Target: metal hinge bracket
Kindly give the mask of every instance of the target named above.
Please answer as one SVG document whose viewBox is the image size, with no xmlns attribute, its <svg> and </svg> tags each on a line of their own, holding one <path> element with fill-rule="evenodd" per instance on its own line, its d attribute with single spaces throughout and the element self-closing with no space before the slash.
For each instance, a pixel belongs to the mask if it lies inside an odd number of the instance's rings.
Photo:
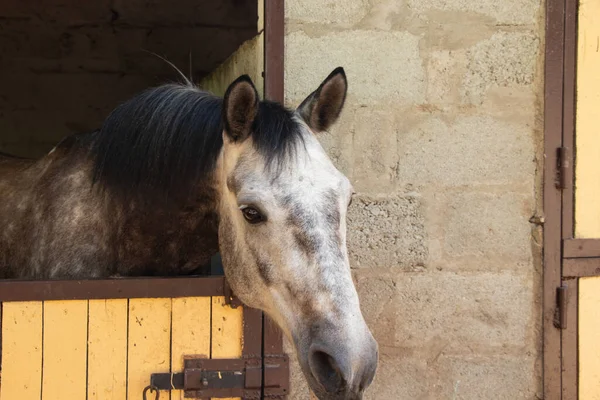
<svg viewBox="0 0 600 400">
<path fill-rule="evenodd" d="M 556 295 L 556 307 L 554 321 L 554 326 L 559 329 L 566 329 L 567 325 L 567 285 L 562 285 L 557 288 Z"/>
<path fill-rule="evenodd" d="M 569 177 L 571 172 L 571 163 L 569 149 L 566 147 L 558 147 L 557 174 L 558 172 L 557 181 L 557 187 L 560 189 L 566 189 L 568 184 Z"/>
</svg>

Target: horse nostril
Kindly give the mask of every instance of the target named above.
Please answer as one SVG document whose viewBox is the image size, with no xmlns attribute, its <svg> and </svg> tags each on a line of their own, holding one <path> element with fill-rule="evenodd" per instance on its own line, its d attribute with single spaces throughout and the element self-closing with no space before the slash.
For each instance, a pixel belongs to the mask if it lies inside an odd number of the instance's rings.
<svg viewBox="0 0 600 400">
<path fill-rule="evenodd" d="M 309 357 L 309 364 L 311 372 L 315 378 L 324 388 L 328 392 L 338 392 L 345 384 L 345 377 L 340 367 L 334 357 L 323 351 L 319 350 L 313 350 Z"/>
</svg>

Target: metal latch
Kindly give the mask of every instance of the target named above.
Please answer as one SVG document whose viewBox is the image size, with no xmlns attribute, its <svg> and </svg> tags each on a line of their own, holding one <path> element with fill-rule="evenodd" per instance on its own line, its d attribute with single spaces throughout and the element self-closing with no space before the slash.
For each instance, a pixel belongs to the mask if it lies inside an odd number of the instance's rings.
<svg viewBox="0 0 600 400">
<path fill-rule="evenodd" d="M 245 399 L 260 399 L 263 387 L 276 396 L 287 394 L 289 387 L 289 377 L 286 373 L 285 379 L 263 383 L 263 376 L 262 359 L 258 358 L 236 359 L 220 359 L 190 358 L 184 360 L 184 371 L 180 373 L 155 373 L 151 375 L 150 386 L 158 390 L 184 390 L 184 398 L 208 398 L 241 397 Z M 278 361 L 278 366 L 268 365 L 269 369 L 275 367 L 284 371 L 288 370 L 288 358 L 284 354 Z"/>
</svg>

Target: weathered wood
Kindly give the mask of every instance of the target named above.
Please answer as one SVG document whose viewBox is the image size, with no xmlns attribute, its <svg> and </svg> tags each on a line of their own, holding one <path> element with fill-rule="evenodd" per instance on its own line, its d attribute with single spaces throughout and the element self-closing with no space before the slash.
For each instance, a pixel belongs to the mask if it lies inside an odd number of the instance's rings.
<svg viewBox="0 0 600 400">
<path fill-rule="evenodd" d="M 128 389 L 127 393 L 128 399 L 136 399 L 141 398 L 143 390 L 150 382 L 150 377 L 152 373 L 170 372 L 171 311 L 171 299 L 164 299 L 130 299 L 129 304 L 129 316 L 128 323 L 129 327 L 128 342 Z M 170 391 L 160 391 L 160 400 L 170 400 Z"/>
<path fill-rule="evenodd" d="M 84 300 L 76 301 L 48 301 L 43 303 L 43 363 L 42 400 L 86 399 L 87 341 L 88 301 Z"/>
<path fill-rule="evenodd" d="M 182 372 L 184 368 L 184 356 L 194 356 L 194 358 L 209 358 L 211 347 L 211 297 L 192 297 L 190 298 L 180 298 L 172 300 L 172 317 L 171 372 L 176 373 Z M 182 390 L 173 390 L 171 393 L 171 399 L 176 400 L 183 399 L 184 393 Z"/>
<path fill-rule="evenodd" d="M 110 299 L 108 300 L 89 300 L 88 365 L 88 383 L 87 388 L 88 400 L 119 400 L 126 399 L 127 377 L 127 349 L 128 299 Z"/>
<path fill-rule="evenodd" d="M 575 198 L 575 237 L 580 238 L 600 238 L 600 180 L 598 174 L 600 170 L 600 136 L 598 128 L 598 111 L 600 107 L 600 54 L 600 25 L 598 17 L 600 13 L 600 0 L 590 0 L 579 3 L 577 69 L 576 128 L 576 151 L 577 159 L 575 171 L 576 175 Z"/>
<path fill-rule="evenodd" d="M 581 278 L 579 284 L 579 303 L 578 307 L 579 318 L 578 322 L 579 328 L 578 343 L 579 341 L 579 398 L 588 400 L 600 399 L 600 277 L 592 277 L 588 278 Z"/>
<path fill-rule="evenodd" d="M 243 309 L 243 307 L 239 307 L 234 309 L 225 304 L 225 298 L 220 296 L 212 298 L 212 331 L 211 358 L 238 358 L 242 356 Z M 239 398 L 228 398 L 227 400 L 239 400 Z"/>
<path fill-rule="evenodd" d="M 42 327 L 43 315 L 42 302 L 15 302 L 15 303 L 2 303 L 2 379 L 0 387 L 0 399 L 5 400 L 13 399 L 24 400 L 40 400 L 42 375 Z"/>
</svg>

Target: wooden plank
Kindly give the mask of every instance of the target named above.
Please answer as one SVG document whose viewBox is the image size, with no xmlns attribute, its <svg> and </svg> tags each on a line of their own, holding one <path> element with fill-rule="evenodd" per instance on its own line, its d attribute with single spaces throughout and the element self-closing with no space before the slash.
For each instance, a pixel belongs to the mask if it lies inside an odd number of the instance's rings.
<svg viewBox="0 0 600 400">
<path fill-rule="evenodd" d="M 88 383 L 87 388 L 88 400 L 126 400 L 127 376 L 127 343 L 128 301 L 123 299 L 110 299 L 108 300 L 89 300 L 88 347 Z"/>
<path fill-rule="evenodd" d="M 242 355 L 243 307 L 239 307 L 234 309 L 225 304 L 225 298 L 220 296 L 212 298 L 212 327 L 211 332 L 212 336 L 211 353 L 211 358 L 240 358 Z M 227 400 L 235 400 L 240 398 L 227 398 Z"/>
<path fill-rule="evenodd" d="M 582 400 L 600 400 L 600 277 L 593 277 L 589 278 L 581 278 L 579 282 L 579 333 L 578 337 L 579 345 L 579 398 Z"/>
<path fill-rule="evenodd" d="M 224 277 L 220 276 L 212 277 L 127 278 L 91 280 L 61 280 L 37 281 L 0 280 L 0 301 L 76 300 L 103 299 L 154 298 L 159 297 L 163 298 L 201 296 L 220 296 L 224 294 Z"/>
<path fill-rule="evenodd" d="M 567 287 L 566 294 L 566 327 L 563 331 L 562 336 L 562 368 L 563 372 L 562 381 L 562 400 L 577 399 L 578 388 L 577 384 L 578 378 L 578 305 L 579 298 L 578 293 L 578 278 L 574 279 L 567 280 L 563 283 Z"/>
<path fill-rule="evenodd" d="M 209 358 L 210 354 L 211 328 L 211 297 L 191 297 L 189 298 L 180 298 L 172 300 L 172 328 L 171 351 L 171 372 L 175 373 L 184 371 L 184 356 L 194 356 L 198 358 Z M 184 399 L 184 392 L 181 390 L 172 390 L 170 399 L 175 400 Z"/>
<path fill-rule="evenodd" d="M 150 377 L 152 373 L 159 373 L 170 372 L 171 311 L 171 299 L 129 299 L 128 338 L 128 388 L 127 393 L 128 399 L 140 399 L 144 388 L 150 383 Z M 160 391 L 160 400 L 170 400 L 170 391 Z"/>
<path fill-rule="evenodd" d="M 22 400 L 40 400 L 42 375 L 42 327 L 43 315 L 42 302 L 16 302 L 16 303 L 2 303 L 2 364 L 0 392 L 0 399 L 5 400 L 17 399 Z"/>
<path fill-rule="evenodd" d="M 87 323 L 88 301 L 83 300 L 75 301 L 48 301 L 43 303 L 43 365 L 42 400 L 86 399 L 87 333 Z"/>
<path fill-rule="evenodd" d="M 577 238 L 600 238 L 600 180 L 597 175 L 600 170 L 600 129 L 598 123 L 598 111 L 600 107 L 600 45 L 600 0 L 588 0 L 579 2 L 577 68 L 576 139 L 576 148 L 577 160 L 576 164 L 575 213 L 575 233 Z"/>
<path fill-rule="evenodd" d="M 587 277 L 596 276 L 600 275 L 600 258 L 573 258 L 569 259 L 565 259 L 563 262 L 563 278 L 580 277 Z"/>
<path fill-rule="evenodd" d="M 600 239 L 568 239 L 563 241 L 563 257 L 568 258 L 600 257 Z"/>
</svg>

